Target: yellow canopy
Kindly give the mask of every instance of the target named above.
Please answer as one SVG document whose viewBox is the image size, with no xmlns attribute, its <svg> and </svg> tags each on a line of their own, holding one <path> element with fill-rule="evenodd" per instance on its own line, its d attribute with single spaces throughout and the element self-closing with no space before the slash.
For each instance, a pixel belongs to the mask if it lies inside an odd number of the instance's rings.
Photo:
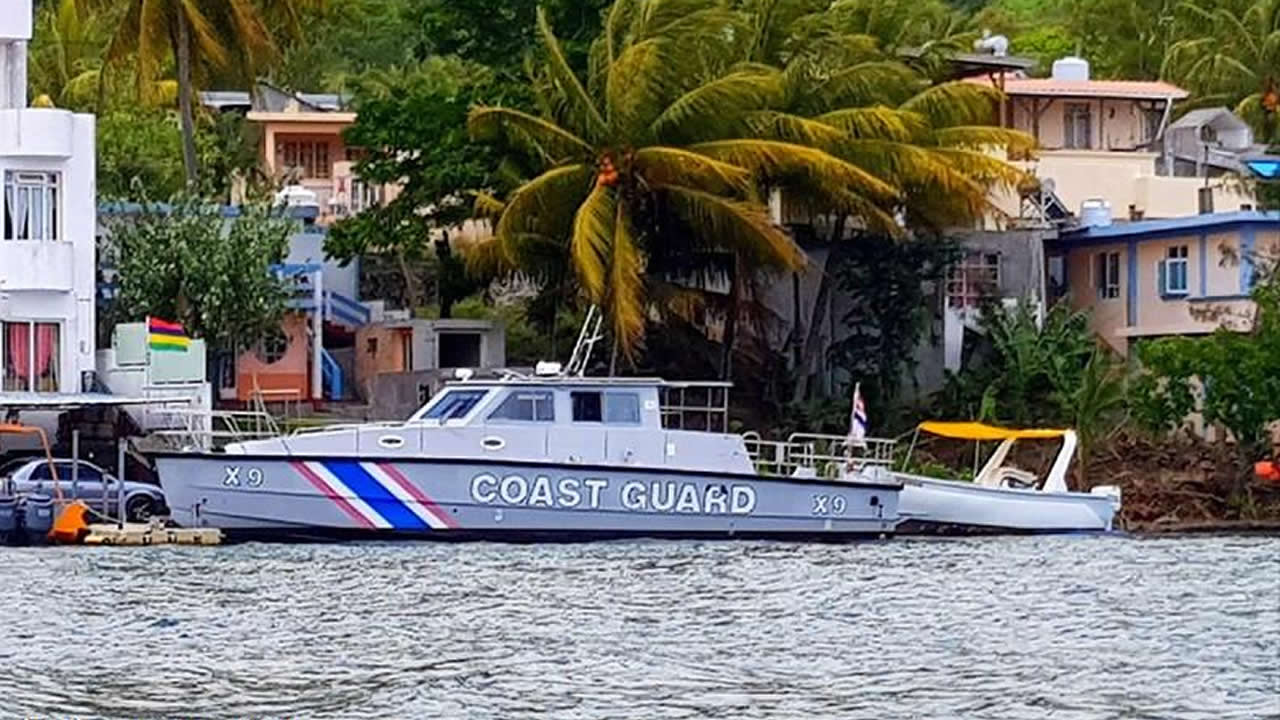
<svg viewBox="0 0 1280 720">
<path fill-rule="evenodd" d="M 1007 429 L 974 422 L 951 422 L 925 421 L 918 426 L 919 430 L 936 436 L 948 438 L 981 441 L 991 441 L 1013 439 L 1052 439 L 1062 437 L 1068 431 L 1059 429 Z"/>
</svg>

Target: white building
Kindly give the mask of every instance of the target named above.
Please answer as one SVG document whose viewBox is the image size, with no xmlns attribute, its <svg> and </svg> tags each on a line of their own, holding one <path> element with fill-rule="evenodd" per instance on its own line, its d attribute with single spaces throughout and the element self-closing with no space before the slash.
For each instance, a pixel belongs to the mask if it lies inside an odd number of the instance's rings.
<svg viewBox="0 0 1280 720">
<path fill-rule="evenodd" d="M 6 0 L 0 19 L 0 177 L 2 181 L 0 224 L 0 392 L 79 393 L 95 367 L 95 117 L 63 110 L 27 108 L 26 53 L 32 33 L 32 0 Z"/>
</svg>

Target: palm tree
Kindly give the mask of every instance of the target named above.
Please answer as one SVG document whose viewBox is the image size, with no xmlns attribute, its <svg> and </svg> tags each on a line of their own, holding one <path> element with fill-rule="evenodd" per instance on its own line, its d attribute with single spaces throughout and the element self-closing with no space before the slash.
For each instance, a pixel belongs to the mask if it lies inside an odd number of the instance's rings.
<svg viewBox="0 0 1280 720">
<path fill-rule="evenodd" d="M 38 25 L 30 54 L 30 80 L 34 96 L 46 96 L 60 107 L 87 108 L 93 105 L 97 89 L 105 80 L 102 75 L 103 53 L 109 39 L 108 32 L 114 10 L 106 8 L 92 8 L 87 0 L 58 0 L 57 4 L 36 15 Z M 143 88 L 143 95 L 154 105 L 171 105 L 176 97 L 176 84 L 171 80 L 154 79 Z"/>
<path fill-rule="evenodd" d="M 1239 12 L 1227 7 L 1203 6 L 1194 2 L 1183 2 L 1178 7 L 1188 36 L 1172 45 L 1165 59 L 1163 76 L 1184 85 L 1196 95 L 1195 105 L 1231 104 L 1238 113 L 1252 124 L 1263 142 L 1280 142 L 1280 128 L 1277 124 L 1277 116 L 1280 112 L 1280 0 L 1256 0 Z"/>
<path fill-rule="evenodd" d="M 113 31 L 106 55 L 107 64 L 131 60 L 134 64 L 139 91 L 143 92 L 171 57 L 176 67 L 184 162 L 188 184 L 194 186 L 199 178 L 194 137 L 194 97 L 197 81 L 206 81 L 216 73 L 229 73 L 245 81 L 251 81 L 255 73 L 278 53 L 269 18 L 282 18 L 281 31 L 297 30 L 297 24 L 290 21 L 301 8 L 323 6 L 327 0 L 124 0 L 122 17 Z"/>
<path fill-rule="evenodd" d="M 909 68 L 874 56 L 875 41 L 814 31 L 811 47 L 802 47 L 777 26 L 813 15 L 811 2 L 799 12 L 767 0 L 734 10 L 705 0 L 618 0 L 607 13 L 603 35 L 593 44 L 585 80 L 573 72 L 542 12 L 537 24 L 546 62 L 533 73 L 540 114 L 499 107 L 476 107 L 468 118 L 473 137 L 499 143 L 531 160 L 539 173 L 501 201 L 484 195 L 477 207 L 496 218 L 494 238 L 473 248 L 471 258 L 514 269 L 567 256 L 585 298 L 604 307 L 623 351 L 630 355 L 642 340 L 648 311 L 672 265 L 701 268 L 710 256 L 728 257 L 735 290 L 738 276 L 760 270 L 798 270 L 805 258 L 786 232 L 771 223 L 762 199 L 765 188 L 783 188 L 811 200 L 816 209 L 854 218 L 866 227 L 901 233 L 894 216 L 907 198 L 944 188 L 974 190 L 997 175 L 1007 180 L 1015 172 L 1002 162 L 970 159 L 964 147 L 979 139 L 977 130 L 948 135 L 933 121 L 950 97 L 981 97 L 982 89 L 951 86 L 913 96 L 924 85 Z M 827 58 L 842 54 L 858 60 L 833 67 Z M 1002 132 L 983 128 L 985 141 L 1006 139 Z M 893 108 L 878 104 L 885 97 L 907 105 Z M 937 147 L 927 151 L 912 144 L 922 138 Z M 972 197 L 963 192 L 959 205 L 972 210 Z"/>
</svg>

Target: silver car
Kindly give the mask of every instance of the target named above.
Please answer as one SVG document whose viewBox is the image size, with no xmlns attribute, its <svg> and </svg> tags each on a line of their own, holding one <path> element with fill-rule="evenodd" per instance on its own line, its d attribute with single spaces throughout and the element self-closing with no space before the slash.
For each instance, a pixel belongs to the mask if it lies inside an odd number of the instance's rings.
<svg viewBox="0 0 1280 720">
<path fill-rule="evenodd" d="M 98 509 L 106 498 L 114 510 L 118 501 L 119 480 L 103 469 L 87 461 L 80 460 L 77 482 L 73 485 L 72 478 L 73 460 L 54 458 L 54 464 L 63 496 L 86 501 L 91 508 Z M 38 494 L 54 496 L 54 483 L 48 460 L 37 458 L 11 461 L 0 468 L 0 478 L 8 477 L 9 488 L 16 494 Z M 166 515 L 168 511 L 163 492 L 159 487 L 144 483 L 127 481 L 123 484 L 125 497 L 125 511 L 128 521 L 145 522 L 155 515 Z"/>
</svg>

